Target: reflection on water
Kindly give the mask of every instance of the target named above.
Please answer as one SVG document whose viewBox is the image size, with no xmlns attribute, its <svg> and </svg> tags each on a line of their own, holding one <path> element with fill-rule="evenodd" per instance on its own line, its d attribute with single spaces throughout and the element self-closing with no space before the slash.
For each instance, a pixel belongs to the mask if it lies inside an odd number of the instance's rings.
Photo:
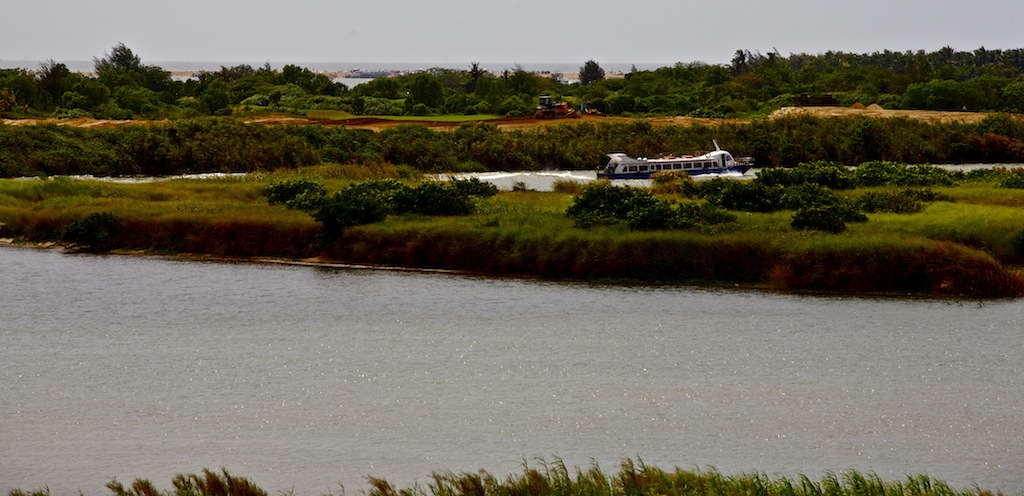
<svg viewBox="0 0 1024 496">
<path fill-rule="evenodd" d="M 594 462 L 611 471 L 626 456 L 664 467 L 716 467 L 725 473 L 809 474 L 854 468 L 896 479 L 923 472 L 959 486 L 1024 491 L 1024 372 L 1019 352 L 1024 302 L 973 304 L 801 297 L 687 288 L 605 287 L 431 274 L 189 262 L 5 248 L 0 251 L 0 354 L 0 491 L 48 486 L 56 494 L 105 494 L 105 482 L 145 477 L 166 488 L 174 474 L 224 467 L 270 490 L 313 495 L 336 489 L 363 490 L 367 474 L 409 485 L 436 470 L 514 472 L 536 457 L 562 457 L 568 465 L 585 467 Z"/>
</svg>

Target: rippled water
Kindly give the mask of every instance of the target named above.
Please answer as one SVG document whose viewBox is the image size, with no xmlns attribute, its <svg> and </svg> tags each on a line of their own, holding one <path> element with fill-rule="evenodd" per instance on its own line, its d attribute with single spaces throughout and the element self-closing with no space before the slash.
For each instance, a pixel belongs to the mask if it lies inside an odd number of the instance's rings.
<svg viewBox="0 0 1024 496">
<path fill-rule="evenodd" d="M 54 251 L 2 248 L 0 262 L 0 491 L 48 487 L 56 494 L 107 494 L 104 483 L 145 478 L 166 489 L 174 474 L 221 468 L 252 479 L 270 492 L 293 490 L 299 495 L 365 490 L 367 474 L 404 484 L 425 480 L 432 471 L 486 469 L 498 476 L 519 471 L 524 461 L 560 456 L 570 466 L 600 465 L 611 472 L 627 456 L 662 467 L 717 468 L 725 473 L 820 474 L 854 468 L 889 478 L 925 473 L 964 488 L 973 485 L 1015 493 L 1024 491 L 1024 371 L 1021 354 L 1024 302 L 966 303 L 819 298 L 687 288 L 606 287 L 419 273 L 190 262 L 116 256 L 65 255 Z"/>
</svg>

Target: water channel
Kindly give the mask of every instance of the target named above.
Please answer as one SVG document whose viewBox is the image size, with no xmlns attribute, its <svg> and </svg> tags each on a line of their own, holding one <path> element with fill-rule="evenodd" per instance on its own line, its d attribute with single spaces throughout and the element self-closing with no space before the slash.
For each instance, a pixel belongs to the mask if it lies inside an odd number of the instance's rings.
<svg viewBox="0 0 1024 496">
<path fill-rule="evenodd" d="M 684 287 L 617 287 L 431 273 L 185 261 L 147 257 L 71 255 L 52 250 L 0 247 L 0 493 L 49 487 L 53 495 L 110 494 L 103 484 L 145 478 L 166 489 L 175 474 L 222 468 L 251 479 L 272 494 L 287 490 L 299 495 L 361 493 L 370 474 L 403 486 L 426 481 L 432 471 L 488 471 L 500 477 L 560 457 L 569 467 L 597 464 L 610 473 L 627 457 L 665 468 L 717 468 L 720 472 L 819 477 L 852 468 L 896 480 L 907 474 L 928 474 L 960 488 L 980 487 L 1015 494 L 1024 492 L 1024 301 L 978 303 L 832 298 Z"/>
</svg>

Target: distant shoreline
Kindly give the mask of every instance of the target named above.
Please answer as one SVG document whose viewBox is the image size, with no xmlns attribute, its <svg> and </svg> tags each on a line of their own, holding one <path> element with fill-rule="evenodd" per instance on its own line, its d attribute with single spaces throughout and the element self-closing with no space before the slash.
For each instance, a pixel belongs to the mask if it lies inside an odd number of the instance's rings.
<svg viewBox="0 0 1024 496">
<path fill-rule="evenodd" d="M 184 72 L 217 71 L 223 66 L 228 67 L 247 64 L 257 68 L 269 63 L 273 69 L 280 69 L 286 65 L 295 65 L 319 72 L 350 72 L 356 70 L 389 71 L 413 71 L 434 68 L 467 69 L 473 61 L 426 62 L 346 62 L 252 61 L 146 61 L 146 65 L 154 65 L 171 72 Z M 498 72 L 508 69 L 514 69 L 517 65 L 530 72 L 578 72 L 584 61 L 578 62 L 544 62 L 528 63 L 506 62 L 479 62 L 484 69 Z M 639 70 L 651 70 L 663 67 L 670 67 L 677 62 L 653 63 L 606 63 L 602 62 L 600 66 L 609 72 L 630 72 L 634 66 Z M 35 70 L 46 60 L 14 60 L 0 59 L 0 69 L 20 68 Z M 92 60 L 54 60 L 65 65 L 71 70 L 77 72 L 90 72 L 95 68 Z"/>
</svg>

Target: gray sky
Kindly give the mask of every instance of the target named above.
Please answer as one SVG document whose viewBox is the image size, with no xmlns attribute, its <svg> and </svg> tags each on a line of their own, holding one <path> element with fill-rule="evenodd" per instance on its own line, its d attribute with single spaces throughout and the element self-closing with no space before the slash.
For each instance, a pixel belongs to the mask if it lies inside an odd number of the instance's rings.
<svg viewBox="0 0 1024 496">
<path fill-rule="evenodd" d="M 0 31 L 0 60 L 90 60 L 122 41 L 147 63 L 167 61 L 202 61 L 263 63 L 363 62 L 458 63 L 471 61 L 517 63 L 579 63 L 593 58 L 600 63 L 669 64 L 684 62 L 728 63 L 736 50 L 822 53 L 830 50 L 863 53 L 886 49 L 933 51 L 948 45 L 958 50 L 1024 48 L 1024 3 L 1020 0 L 779 0 L 773 1 L 737 0 L 361 0 L 2 0 L 3 27 Z"/>
</svg>

